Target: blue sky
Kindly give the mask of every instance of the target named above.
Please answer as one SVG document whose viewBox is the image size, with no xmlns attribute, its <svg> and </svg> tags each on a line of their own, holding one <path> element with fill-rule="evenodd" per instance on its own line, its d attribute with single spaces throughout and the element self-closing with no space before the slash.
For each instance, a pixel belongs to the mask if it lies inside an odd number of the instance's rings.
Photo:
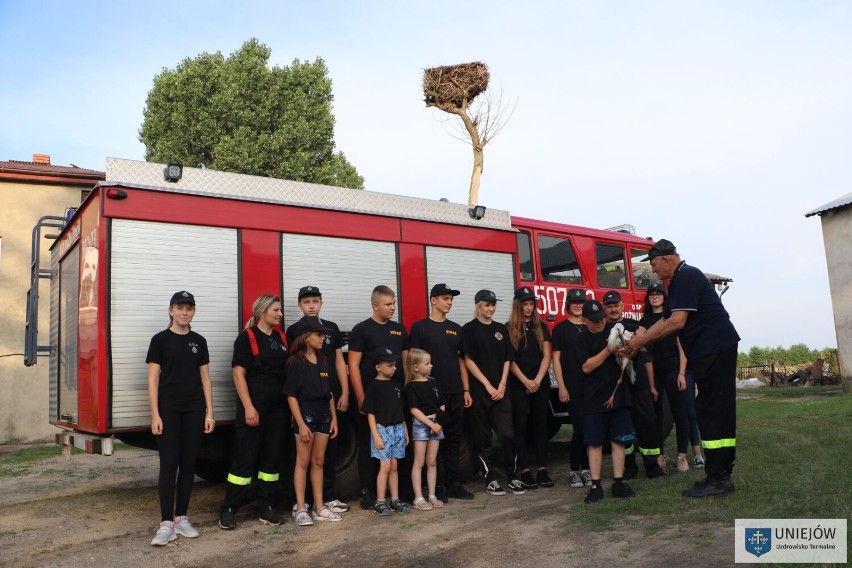
<svg viewBox="0 0 852 568">
<path fill-rule="evenodd" d="M 480 60 L 489 64 L 492 80 L 518 106 L 503 132 L 486 148 L 480 202 L 518 215 L 602 228 L 630 222 L 641 235 L 673 240 L 689 263 L 735 279 L 724 300 L 743 339 L 741 347 L 803 343 L 813 347 L 836 345 L 820 222 L 803 214 L 852 190 L 852 3 L 844 1 L 804 2 L 432 2 L 324 1 L 302 2 L 80 2 L 3 0 L 0 4 L 0 45 L 5 71 L 0 97 L 0 159 L 29 159 L 33 153 L 50 153 L 53 162 L 103 170 L 106 155 L 142 160 L 145 151 L 137 139 L 146 96 L 156 74 L 204 51 L 229 54 L 253 36 L 272 48 L 272 64 L 285 65 L 296 59 L 325 58 L 334 84 L 337 145 L 364 176 L 370 190 L 466 202 L 471 163 L 469 147 L 448 136 L 434 111 L 424 108 L 420 86 L 423 67 Z"/>
</svg>

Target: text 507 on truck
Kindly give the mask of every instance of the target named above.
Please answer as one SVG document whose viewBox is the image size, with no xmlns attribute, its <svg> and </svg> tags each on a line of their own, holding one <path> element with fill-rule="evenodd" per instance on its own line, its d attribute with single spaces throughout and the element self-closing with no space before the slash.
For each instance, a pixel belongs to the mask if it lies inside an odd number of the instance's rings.
<svg viewBox="0 0 852 568">
<path fill-rule="evenodd" d="M 145 358 L 149 338 L 167 324 L 165 300 L 176 290 L 191 289 L 200 307 L 192 327 L 208 339 L 215 414 L 221 426 L 205 438 L 196 473 L 210 479 L 224 474 L 231 451 L 235 398 L 230 365 L 234 339 L 251 313 L 251 304 L 260 293 L 275 293 L 283 298 L 286 325 L 300 318 L 295 295 L 303 285 L 316 285 L 323 291 L 325 314 L 346 332 L 371 314 L 369 295 L 376 284 L 387 284 L 398 292 L 400 322 L 407 327 L 428 315 L 430 286 L 444 281 L 462 292 L 450 317 L 462 324 L 471 317 L 474 292 L 486 287 L 508 301 L 517 286 L 530 286 L 539 297 L 538 310 L 551 326 L 565 318 L 566 290 L 576 287 L 599 299 L 608 288 L 620 291 L 629 317 L 640 318 L 645 289 L 653 276 L 645 259 L 652 241 L 624 233 L 511 217 L 507 211 L 488 209 L 483 216 L 460 204 L 192 168 L 183 169 L 179 180 L 163 164 L 107 159 L 106 181 L 97 184 L 71 218 L 44 217 L 34 229 L 32 287 L 29 294 L 26 340 L 26 364 L 36 364 L 39 352 L 49 352 L 49 420 L 62 430 L 56 441 L 99 453 L 111 454 L 113 437 L 141 447 L 156 448 L 150 427 Z M 338 479 L 340 495 L 353 494 L 357 481 L 354 429 L 342 423 Z M 50 324 L 48 344 L 39 346 L 37 320 L 40 278 L 50 278 Z M 50 226 L 62 229 L 51 249 L 50 270 L 40 269 L 38 254 L 42 228 Z M 568 419 L 553 390 L 552 433 Z"/>
</svg>

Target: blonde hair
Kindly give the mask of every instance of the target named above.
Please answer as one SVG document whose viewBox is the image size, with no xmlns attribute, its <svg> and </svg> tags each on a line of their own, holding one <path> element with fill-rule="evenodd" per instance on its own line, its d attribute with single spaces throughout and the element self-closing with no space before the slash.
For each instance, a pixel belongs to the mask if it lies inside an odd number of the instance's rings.
<svg viewBox="0 0 852 568">
<path fill-rule="evenodd" d="M 417 378 L 417 374 L 414 369 L 414 367 L 422 363 L 430 355 L 427 351 L 415 348 L 411 348 L 408 353 L 406 361 L 405 383 L 408 383 Z"/>
<path fill-rule="evenodd" d="M 485 300 L 481 300 L 480 302 L 476 303 L 475 308 L 473 314 L 473 319 L 478 319 L 481 310 L 483 306 L 487 303 L 494 303 L 496 309 L 496 303 L 494 302 L 489 302 Z"/>
<path fill-rule="evenodd" d="M 262 294 L 253 303 L 252 308 L 253 316 L 249 319 L 245 325 L 246 330 L 247 329 L 257 324 L 261 319 L 264 313 L 276 302 L 280 303 L 281 301 L 279 296 L 268 294 Z"/>
<path fill-rule="evenodd" d="M 385 285 L 377 285 L 374 289 L 371 295 L 371 305 L 378 303 L 381 297 L 390 297 L 395 298 L 396 296 L 394 291 L 389 287 Z"/>
</svg>

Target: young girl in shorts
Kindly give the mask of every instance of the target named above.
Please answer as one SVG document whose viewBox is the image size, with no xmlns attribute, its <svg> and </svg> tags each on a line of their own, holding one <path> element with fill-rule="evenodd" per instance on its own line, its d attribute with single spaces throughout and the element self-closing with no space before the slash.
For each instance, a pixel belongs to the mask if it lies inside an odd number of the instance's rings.
<svg viewBox="0 0 852 568">
<path fill-rule="evenodd" d="M 293 416 L 292 432 L 296 439 L 296 461 L 293 480 L 296 497 L 296 508 L 295 523 L 300 526 L 312 525 L 314 521 L 341 521 L 341 515 L 323 504 L 323 468 L 326 448 L 329 440 L 337 435 L 337 424 L 335 404 L 331 391 L 329 363 L 321 351 L 326 336 L 331 330 L 323 326 L 316 316 L 306 316 L 294 325 L 293 334 L 296 338 L 291 348 L 291 357 L 288 361 L 284 391 Z M 312 514 L 308 514 L 305 499 L 307 472 L 309 464 L 314 507 Z"/>
<path fill-rule="evenodd" d="M 420 510 L 430 510 L 443 507 L 443 502 L 436 497 L 437 466 L 436 466 L 440 440 L 444 439 L 443 428 L 436 420 L 438 409 L 444 411 L 443 399 L 436 380 L 429 375 L 432 366 L 430 354 L 420 349 L 410 349 L 407 357 L 405 393 L 412 417 L 412 438 L 414 442 L 414 457 L 411 477 L 415 498 L 413 505 Z M 421 477 L 424 461 L 427 468 L 428 501 L 423 497 Z"/>
<path fill-rule="evenodd" d="M 151 428 L 157 442 L 160 460 L 158 487 L 162 520 L 151 545 L 165 546 L 179 535 L 189 538 L 199 537 L 199 532 L 188 522 L 187 511 L 193 486 L 196 458 L 202 442 L 202 433 L 211 433 L 215 425 L 213 411 L 207 342 L 202 336 L 191 330 L 190 325 L 195 313 L 195 300 L 191 293 L 182 290 L 172 296 L 168 310 L 170 322 L 167 329 L 156 334 L 151 340 L 146 359 L 148 366 L 148 388 L 152 419 Z"/>
</svg>

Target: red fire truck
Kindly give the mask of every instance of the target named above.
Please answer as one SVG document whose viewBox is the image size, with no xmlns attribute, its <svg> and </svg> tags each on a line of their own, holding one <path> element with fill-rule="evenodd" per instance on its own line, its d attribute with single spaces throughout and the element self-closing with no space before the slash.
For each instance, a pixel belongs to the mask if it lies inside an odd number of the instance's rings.
<svg viewBox="0 0 852 568">
<path fill-rule="evenodd" d="M 506 211 L 477 209 L 452 203 L 191 168 L 109 158 L 104 182 L 97 184 L 72 217 L 44 217 L 33 231 L 34 261 L 26 330 L 26 364 L 34 364 L 40 351 L 49 352 L 50 422 L 62 429 L 56 441 L 100 453 L 111 453 L 113 437 L 140 447 L 155 448 L 150 426 L 145 355 L 150 337 L 167 326 L 167 300 L 175 290 L 186 289 L 193 292 L 199 308 L 192 326 L 208 340 L 215 412 L 221 426 L 233 415 L 235 399 L 230 366 L 233 340 L 251 314 L 251 303 L 261 292 L 281 294 L 287 324 L 301 317 L 295 297 L 300 286 L 316 285 L 324 292 L 324 316 L 335 321 L 345 333 L 371 313 L 369 298 L 375 284 L 388 284 L 398 292 L 400 322 L 407 327 L 428 314 L 428 292 L 434 283 L 445 282 L 462 291 L 450 316 L 462 324 L 472 316 L 474 292 L 487 287 L 509 301 L 517 284 L 533 287 L 540 298 L 539 311 L 551 325 L 564 318 L 567 289 L 584 288 L 589 297 L 600 297 L 607 288 L 620 290 L 628 316 L 640 318 L 645 289 L 653 276 L 644 258 L 653 242 L 623 232 L 591 229 L 512 217 Z M 222 426 L 206 438 L 197 470 L 202 477 L 218 477 L 227 466 L 233 430 Z M 38 280 L 50 277 L 50 325 L 48 345 L 38 345 Z M 354 432 L 343 425 L 339 480 L 348 488 L 355 479 Z M 38 254 L 42 229 L 52 226 L 61 230 L 51 249 L 50 270 L 41 269 Z M 554 431 L 568 417 L 554 396 Z"/>
</svg>

